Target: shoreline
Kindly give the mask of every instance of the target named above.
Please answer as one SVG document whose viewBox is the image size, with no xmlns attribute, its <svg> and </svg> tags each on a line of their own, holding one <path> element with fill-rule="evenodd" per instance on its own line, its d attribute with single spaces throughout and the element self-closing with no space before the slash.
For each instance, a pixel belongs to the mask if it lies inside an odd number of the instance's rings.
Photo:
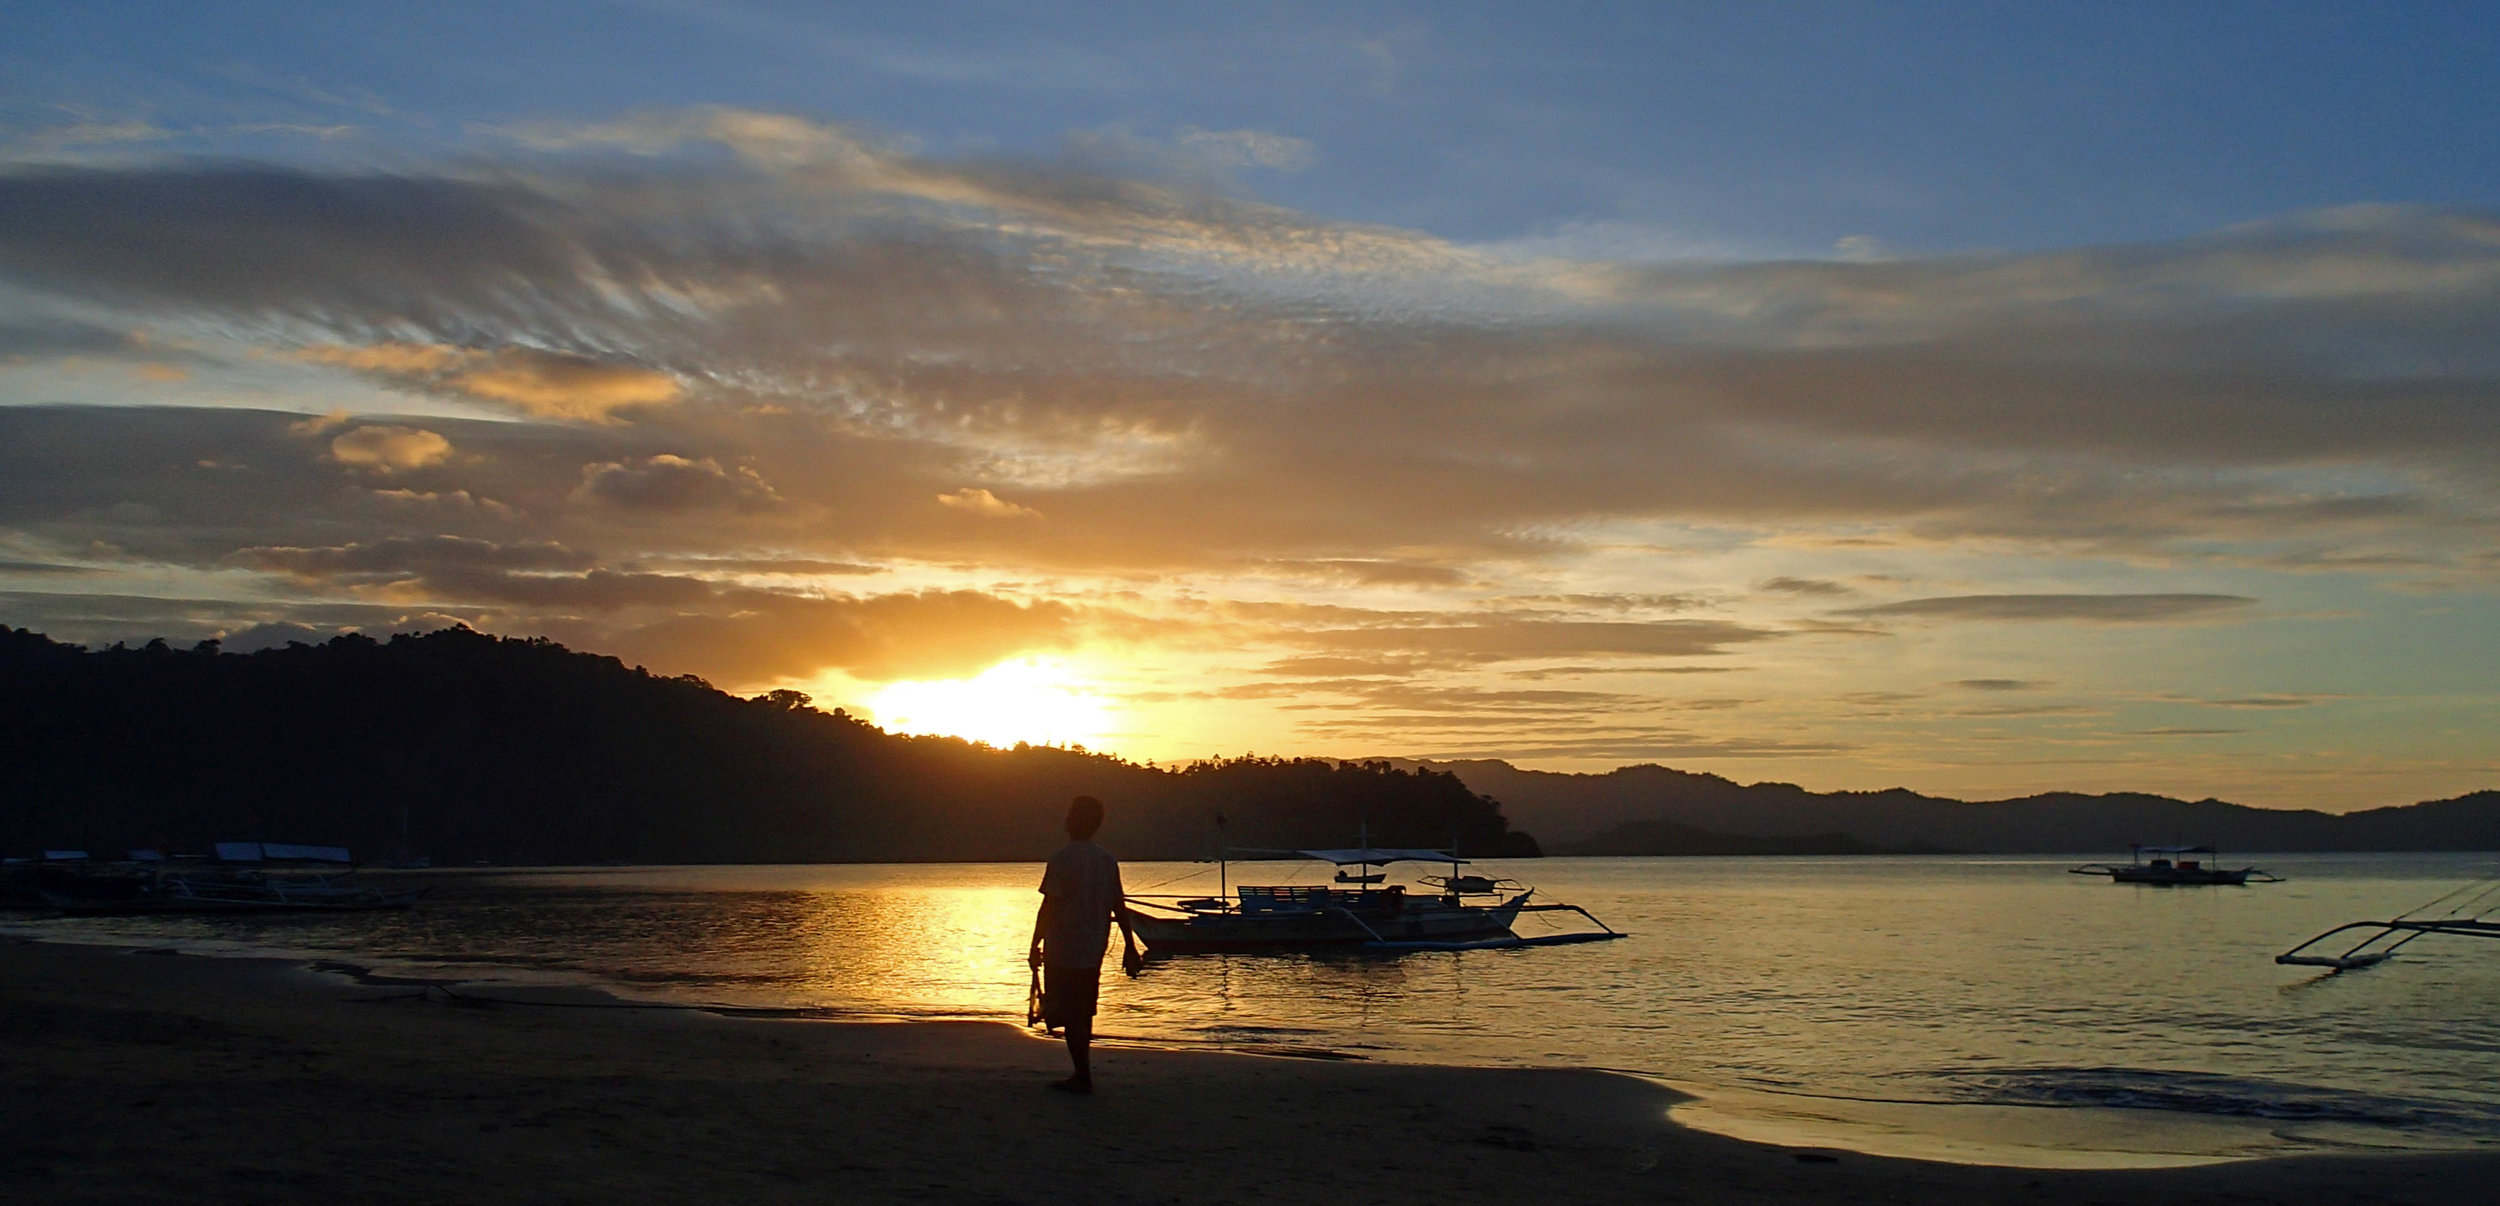
<svg viewBox="0 0 2500 1206">
<path fill-rule="evenodd" d="M 1380 1200 L 1425 1202 L 1702 1200 L 1764 1203 L 1975 1196 L 2078 1203 L 2157 1192 L 2174 1201 L 2475 1202 L 2500 1169 L 2500 1153 L 2292 1157 L 2155 1171 L 2075 1171 L 1929 1162 L 1728 1138 L 1669 1118 L 1687 1097 L 1641 1077 L 1591 1070 L 1470 1068 L 1107 1044 L 1096 1056 L 1102 1093 L 1076 1100 L 1041 1089 L 1065 1068 L 1059 1045 L 1001 1023 L 835 1021 L 728 1017 L 688 1007 L 648 1008 L 585 988 L 499 986 L 488 994 L 435 993 L 415 977 L 347 977 L 290 960 L 207 957 L 9 939 L 0 945 L 0 1160 L 53 1198 L 115 1203 L 188 1195 L 214 1201 L 437 1200 L 449 1192 L 516 1200 L 581 1201 L 627 1194 L 653 1201 L 872 1199 L 994 1201 L 1248 1201 L 1284 1192 L 1341 1193 L 1351 1179 Z"/>
</svg>

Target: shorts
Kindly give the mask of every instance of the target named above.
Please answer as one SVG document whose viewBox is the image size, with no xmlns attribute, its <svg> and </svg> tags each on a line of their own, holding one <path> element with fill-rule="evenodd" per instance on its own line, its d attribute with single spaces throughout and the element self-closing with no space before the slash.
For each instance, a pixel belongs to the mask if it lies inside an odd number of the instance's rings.
<svg viewBox="0 0 2500 1206">
<path fill-rule="evenodd" d="M 1100 967 L 1067 967 L 1046 965 L 1044 969 L 1042 1016 L 1045 1027 L 1058 1028 L 1089 1021 L 1096 1015 L 1099 991 Z"/>
</svg>

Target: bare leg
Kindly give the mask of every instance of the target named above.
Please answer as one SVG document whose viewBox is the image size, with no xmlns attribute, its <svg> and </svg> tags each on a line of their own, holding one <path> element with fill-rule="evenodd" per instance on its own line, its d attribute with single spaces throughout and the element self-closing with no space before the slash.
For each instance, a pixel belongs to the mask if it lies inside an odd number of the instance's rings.
<svg viewBox="0 0 2500 1206">
<path fill-rule="evenodd" d="M 1082 1092 L 1091 1090 L 1090 1064 L 1090 1042 L 1092 1035 L 1092 1024 L 1090 1019 L 1070 1023 L 1065 1028 L 1065 1038 L 1072 1063 L 1073 1074 L 1067 1082 L 1072 1090 Z"/>
</svg>

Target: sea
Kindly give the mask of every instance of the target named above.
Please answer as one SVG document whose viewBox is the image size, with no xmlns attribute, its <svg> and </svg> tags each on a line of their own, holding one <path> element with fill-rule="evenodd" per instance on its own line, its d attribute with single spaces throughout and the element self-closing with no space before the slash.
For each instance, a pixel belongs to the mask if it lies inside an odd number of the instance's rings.
<svg viewBox="0 0 2500 1206">
<path fill-rule="evenodd" d="M 2157 1166 L 2309 1153 L 2500 1147 L 2500 941 L 2432 935 L 2379 966 L 2339 974 L 2273 964 L 2272 956 L 2343 921 L 2388 917 L 2500 872 L 2500 854 L 2250 855 L 2286 882 L 2238 887 L 2148 888 L 2066 873 L 2079 857 L 1559 858 L 1478 864 L 1470 869 L 1533 884 L 1539 900 L 1579 904 L 1628 938 L 1582 945 L 1384 955 L 1199 955 L 1156 960 L 1135 980 L 1107 974 L 1099 1026 L 1108 1042 L 1398 1062 L 1604 1068 L 1659 1081 L 1686 1096 L 1670 1113 L 1683 1124 L 1751 1139 L 1935 1159 L 2045 1167 Z M 513 985 L 590 984 L 627 999 L 857 1019 L 1025 1019 L 1037 864 L 483 868 L 405 875 L 433 885 L 421 906 L 403 913 L 291 917 L 9 918 L 0 931 L 32 938 L 357 964 L 388 975 Z M 1207 894 L 1228 883 L 1324 883 L 1325 864 L 1128 863 L 1132 893 Z M 1585 926 L 1569 913 L 1524 916 L 1523 936 Z"/>
</svg>

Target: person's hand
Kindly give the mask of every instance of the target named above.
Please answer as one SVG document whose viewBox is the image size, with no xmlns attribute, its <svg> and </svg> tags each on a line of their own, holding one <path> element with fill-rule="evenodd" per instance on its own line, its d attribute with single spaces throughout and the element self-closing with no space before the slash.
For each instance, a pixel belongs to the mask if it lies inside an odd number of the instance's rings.
<svg viewBox="0 0 2500 1206">
<path fill-rule="evenodd" d="M 1122 969 L 1125 974 L 1133 978 L 1139 975 L 1144 965 L 1143 957 L 1132 941 L 1125 949 L 1122 960 Z"/>
</svg>

